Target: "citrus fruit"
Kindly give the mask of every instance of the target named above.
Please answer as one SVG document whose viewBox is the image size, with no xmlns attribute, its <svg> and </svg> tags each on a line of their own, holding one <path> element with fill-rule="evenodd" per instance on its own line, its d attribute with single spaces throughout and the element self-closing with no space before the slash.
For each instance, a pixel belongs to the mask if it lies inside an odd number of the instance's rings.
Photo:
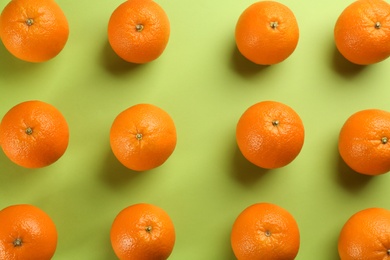
<svg viewBox="0 0 390 260">
<path fill-rule="evenodd" d="M 233 225 L 231 233 L 231 245 L 235 255 L 238 260 L 251 260 L 256 259 L 279 260 L 279 259 L 290 260 L 294 259 L 298 253 L 300 244 L 300 234 L 298 225 L 293 216 L 286 210 L 277 205 L 269 203 L 257 203 L 248 207 L 241 212 L 236 219 Z"/>
<path fill-rule="evenodd" d="M 168 113 L 155 105 L 147 104 L 137 104 L 123 111 L 115 118 L 110 131 L 110 143 L 112 151 L 118 160 L 125 166 L 130 169 L 137 171 L 143 171 L 155 168 L 163 164 L 172 154 L 176 146 L 177 137 L 174 122 Z"/>
<path fill-rule="evenodd" d="M 388 139 L 390 138 L 390 112 L 377 109 L 367 109 L 356 112 L 348 118 L 342 127 L 339 136 L 338 145 L 339 153 L 346 164 L 355 171 L 362 174 L 371 175 L 376 175 L 383 174 L 390 171 L 390 144 Z"/>
<path fill-rule="evenodd" d="M 41 101 L 26 101 L 19 104 L 10 109 L 4 116 L 0 125 L 0 144 L 5 154 L 10 160 L 19 165 L 28 168 L 39 168 L 47 166 L 58 160 L 65 152 L 67 148 L 69 140 L 69 132 L 68 125 L 64 117 L 59 110 L 52 105 Z"/>
<path fill-rule="evenodd" d="M 163 260 L 169 257 L 173 249 L 175 242 L 175 231 L 173 223 L 169 215 L 161 208 L 151 204 L 143 203 L 138 203 L 130 206 L 122 210 L 116 217 L 113 222 L 110 233 L 110 238 L 113 249 L 118 258 L 122 260 L 141 260 L 156 259 Z"/>
<path fill-rule="evenodd" d="M 385 60 L 390 54 L 390 46 L 388 43 L 390 40 L 390 5 L 386 2 L 382 0 L 358 0 L 346 7 L 337 19 L 334 29 L 334 37 L 337 49 L 346 59 L 353 63 L 361 65 L 367 65 L 376 63 Z"/>
<path fill-rule="evenodd" d="M 270 169 L 279 168 L 285 166 L 291 162 L 297 157 L 301 150 L 304 142 L 304 128 L 302 120 L 296 112 L 290 107 L 282 103 L 274 101 L 264 101 L 255 104 L 248 108 L 242 115 L 237 123 L 236 132 L 236 140 L 239 148 L 244 157 L 252 163 L 263 168 Z"/>
<path fill-rule="evenodd" d="M 356 213 L 349 218 L 344 225 L 341 230 L 338 241 L 338 250 L 341 260 L 353 260 L 362 259 L 381 260 L 390 258 L 390 211 L 382 208 L 367 208 Z"/>
<path fill-rule="evenodd" d="M 57 244 L 57 236 L 58 238 L 56 227 L 49 215 L 36 206 L 25 204 L 7 206 L 0 211 L 0 259 L 13 260 L 25 259 L 38 260 L 50 260 L 55 253 Z"/>
<path fill-rule="evenodd" d="M 0 30 L 1 40 L 8 51 L 16 57 L 22 60 L 30 62 L 42 62 L 50 60 L 59 54 L 64 47 L 68 39 L 69 31 L 69 25 L 66 17 L 59 5 L 53 0 L 11 0 L 1 13 Z"/>
<path fill-rule="evenodd" d="M 249 60 L 257 64 L 264 65 L 271 65 L 279 63 L 288 58 L 295 51 L 299 38 L 299 28 L 296 18 L 291 10 L 286 6 L 275 1 L 259 1 L 249 6 L 240 16 L 236 24 L 235 33 L 235 39 L 237 47 L 240 53 Z"/>
<path fill-rule="evenodd" d="M 167 15 L 160 5 L 153 1 L 149 0 L 127 0 L 118 6 L 113 12 L 109 20 L 108 27 L 108 39 L 112 48 L 117 55 L 128 62 L 140 64 L 150 62 L 156 59 L 162 54 L 166 47 L 170 36 L 170 23 Z"/>
</svg>

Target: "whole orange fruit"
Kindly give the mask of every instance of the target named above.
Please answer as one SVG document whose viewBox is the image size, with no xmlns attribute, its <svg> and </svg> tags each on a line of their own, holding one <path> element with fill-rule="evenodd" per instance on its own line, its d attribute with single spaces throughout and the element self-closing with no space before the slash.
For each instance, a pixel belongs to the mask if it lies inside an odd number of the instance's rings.
<svg viewBox="0 0 390 260">
<path fill-rule="evenodd" d="M 351 216 L 344 225 L 340 233 L 338 243 L 338 250 L 341 260 L 353 260 L 362 259 L 379 260 L 388 259 L 390 255 L 390 211 L 382 208 L 369 208 L 360 211 Z"/>
<path fill-rule="evenodd" d="M 348 60 L 353 63 L 361 65 L 367 65 L 379 62 L 387 58 L 390 54 L 390 45 L 388 44 L 390 40 L 390 5 L 386 2 L 382 0 L 358 0 L 346 7 L 337 20 L 334 29 L 334 37 L 337 48 L 342 55 Z"/>
<path fill-rule="evenodd" d="M 58 238 L 56 227 L 49 215 L 35 206 L 24 204 L 7 206 L 0 211 L 0 259 L 9 260 L 29 259 L 34 260 L 50 260 L 55 253 L 57 245 L 57 236 Z"/>
<path fill-rule="evenodd" d="M 170 23 L 167 15 L 160 5 L 153 1 L 149 0 L 127 0 L 116 8 L 109 19 L 108 28 L 108 39 L 111 46 L 116 54 L 126 61 L 140 64 L 150 62 L 156 59 L 162 54 L 166 47 L 170 36 Z"/>
<path fill-rule="evenodd" d="M 390 138 L 390 112 L 377 109 L 366 109 L 355 113 L 348 118 L 342 127 L 339 136 L 338 145 L 339 153 L 346 164 L 355 171 L 362 174 L 371 175 L 376 175 L 383 174 L 390 171 L 390 144 L 388 139 Z"/>
<path fill-rule="evenodd" d="M 236 141 L 241 152 L 245 158 L 254 164 L 260 167 L 270 169 L 279 168 L 285 166 L 294 160 L 298 155 L 303 147 L 304 139 L 304 128 L 302 120 L 296 112 L 290 107 L 282 103 L 274 101 L 264 101 L 255 104 L 248 108 L 242 115 L 237 123 L 236 132 Z"/>
<path fill-rule="evenodd" d="M 290 260 L 294 259 L 298 253 L 300 245 L 300 234 L 298 225 L 293 216 L 286 210 L 277 205 L 269 203 L 257 203 L 248 207 L 239 214 L 233 225 L 231 235 L 231 245 L 234 253 L 238 260 L 251 260 L 256 259 L 279 260 L 279 259 Z"/>
<path fill-rule="evenodd" d="M 116 255 L 122 260 L 145 260 L 154 259 L 163 260 L 169 257 L 173 249 L 175 242 L 175 231 L 173 223 L 169 215 L 161 208 L 151 204 L 143 203 L 132 205 L 122 210 L 116 217 L 113 222 L 110 233 L 111 244 Z"/>
<path fill-rule="evenodd" d="M 69 31 L 69 27 L 67 19 L 59 5 L 53 0 L 11 0 L 8 4 L 2 11 L 0 20 L 0 34 L 4 45 L 8 51 L 19 59 L 30 62 L 42 62 L 50 60 L 59 54 L 64 47 L 68 39 Z"/>
<path fill-rule="evenodd" d="M 296 18 L 291 10 L 286 6 L 275 1 L 259 1 L 249 6 L 240 16 L 237 22 L 235 32 L 235 38 L 237 47 L 241 54 L 249 60 L 257 64 L 264 65 L 270 65 L 282 62 L 292 54 L 296 48 L 299 38 L 299 28 Z"/>
<path fill-rule="evenodd" d="M 52 105 L 44 102 L 35 100 L 23 102 L 10 109 L 4 116 L 0 125 L 0 144 L 5 154 L 10 160 L 19 165 L 28 168 L 38 168 L 47 166 L 58 160 L 65 152 L 68 146 L 69 138 L 69 130 L 68 125 L 64 117 L 59 110 Z"/>
<path fill-rule="evenodd" d="M 149 104 L 137 104 L 123 111 L 115 118 L 110 131 L 110 142 L 113 153 L 122 164 L 130 169 L 137 171 L 143 171 L 155 168 L 163 164 L 172 154 L 176 146 L 177 139 L 176 128 L 173 120 L 167 112 L 157 106 Z"/>
</svg>

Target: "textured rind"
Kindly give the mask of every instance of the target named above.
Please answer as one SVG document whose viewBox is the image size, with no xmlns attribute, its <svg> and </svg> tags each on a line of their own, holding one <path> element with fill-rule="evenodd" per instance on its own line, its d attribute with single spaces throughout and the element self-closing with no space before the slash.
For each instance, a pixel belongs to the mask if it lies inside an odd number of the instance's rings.
<svg viewBox="0 0 390 260">
<path fill-rule="evenodd" d="M 382 144 L 382 138 L 385 137 L 390 138 L 390 113 L 386 111 L 377 109 L 367 109 L 356 112 L 347 119 L 340 131 L 338 143 L 339 154 L 347 165 L 358 173 L 369 175 L 376 175 L 383 174 L 390 171 L 390 143 Z"/>
<path fill-rule="evenodd" d="M 388 58 L 390 54 L 390 6 L 386 1 L 378 0 L 360 0 L 354 2 L 345 8 L 338 18 L 335 25 L 334 31 L 334 35 L 336 46 L 340 53 L 348 60 L 353 63 L 361 65 L 367 65 L 376 63 L 384 60 Z M 375 25 L 376 22 L 380 22 L 380 28 L 376 30 Z"/>
</svg>

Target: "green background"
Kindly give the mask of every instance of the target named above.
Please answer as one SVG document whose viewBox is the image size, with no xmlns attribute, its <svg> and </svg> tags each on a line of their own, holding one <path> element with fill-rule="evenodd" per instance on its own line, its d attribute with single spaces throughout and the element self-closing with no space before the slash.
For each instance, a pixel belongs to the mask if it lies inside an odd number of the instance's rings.
<svg viewBox="0 0 390 260">
<path fill-rule="evenodd" d="M 38 206 L 49 214 L 57 225 L 59 236 L 57 251 L 53 259 L 116 259 L 110 245 L 109 232 L 112 221 L 119 211 L 132 204 L 142 202 L 152 203 L 166 210 L 175 224 L 177 239 L 170 259 L 223 259 L 230 260 L 235 259 L 230 246 L 230 231 L 235 218 L 245 207 L 258 202 L 274 203 L 288 210 L 297 220 L 301 233 L 301 245 L 297 259 L 338 259 L 337 240 L 341 227 L 350 216 L 359 210 L 370 207 L 389 207 L 389 175 L 370 177 L 353 172 L 341 160 L 337 150 L 338 133 L 346 119 L 354 112 L 368 108 L 389 109 L 388 87 L 390 60 L 369 66 L 356 66 L 346 61 L 337 51 L 333 39 L 333 28 L 338 15 L 352 1 L 281 1 L 295 13 L 300 29 L 300 40 L 294 53 L 282 63 L 268 67 L 254 65 L 241 56 L 235 47 L 234 32 L 236 21 L 244 9 L 254 2 L 249 0 L 221 1 L 200 0 L 194 1 L 179 1 L 157 0 L 169 17 L 171 24 L 171 35 L 167 48 L 159 59 L 145 65 L 133 65 L 120 60 L 111 49 L 107 39 L 107 25 L 111 13 L 123 1 L 73 1 L 57 0 L 67 17 L 70 25 L 70 35 L 66 46 L 55 59 L 38 64 L 24 62 L 14 58 L 0 43 L 0 113 L 1 117 L 13 106 L 23 101 L 37 99 L 53 104 L 65 115 L 70 128 L 70 141 L 68 149 L 62 158 L 51 166 L 40 169 L 25 169 L 12 163 L 0 151 L 0 208 L 19 203 L 28 203 Z M 249 106 L 264 100 L 275 100 L 291 106 L 302 118 L 306 131 L 304 147 L 298 157 L 286 167 L 274 170 L 263 170 L 247 162 L 240 153 L 235 142 L 235 127 L 240 116 Z M 162 108 L 172 116 L 177 127 L 178 141 L 175 151 L 163 166 L 147 172 L 137 173 L 123 167 L 112 154 L 109 144 L 109 131 L 116 114 L 137 103 L 152 103 Z M 4 7 L 8 1 L 0 0 L 0 8 Z"/>
</svg>

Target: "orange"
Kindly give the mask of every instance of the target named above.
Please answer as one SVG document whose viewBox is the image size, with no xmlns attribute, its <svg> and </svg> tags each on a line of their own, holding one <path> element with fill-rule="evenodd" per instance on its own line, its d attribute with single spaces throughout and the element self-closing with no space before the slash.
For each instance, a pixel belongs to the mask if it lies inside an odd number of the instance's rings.
<svg viewBox="0 0 390 260">
<path fill-rule="evenodd" d="M 249 6 L 240 16 L 237 22 L 235 30 L 235 38 L 237 47 L 241 54 L 249 60 L 257 64 L 264 65 L 270 65 L 280 63 L 289 57 L 295 51 L 299 38 L 299 28 L 296 18 L 291 10 L 286 6 L 280 3 L 273 1 L 259 1 Z"/>
<path fill-rule="evenodd" d="M 57 242 L 57 236 L 58 238 L 56 227 L 49 215 L 34 205 L 21 204 L 6 207 L 0 211 L 0 259 L 9 260 L 19 260 L 23 259 L 36 260 L 50 260 L 53 256 L 56 250 Z"/>
<path fill-rule="evenodd" d="M 255 104 L 248 108 L 242 115 L 237 123 L 236 132 L 236 140 L 239 148 L 244 157 L 252 163 L 262 168 L 271 169 L 283 167 L 290 163 L 297 157 L 301 150 L 304 142 L 304 128 L 302 120 L 296 112 L 290 107 L 282 103 L 273 101 L 264 101 Z"/>
<path fill-rule="evenodd" d="M 337 48 L 342 55 L 348 60 L 353 63 L 361 65 L 367 65 L 376 63 L 385 60 L 390 54 L 390 46 L 388 43 L 390 40 L 390 5 L 386 2 L 382 0 L 358 0 L 346 7 L 337 20 L 334 29 L 334 37 Z"/>
<path fill-rule="evenodd" d="M 149 0 L 127 0 L 116 8 L 109 19 L 108 28 L 108 39 L 112 48 L 117 55 L 126 61 L 140 64 L 150 62 L 156 59 L 162 54 L 166 47 L 170 36 L 170 23 L 167 15 L 160 5 L 153 1 Z"/>
<path fill-rule="evenodd" d="M 342 228 L 339 236 L 338 245 L 338 250 L 341 260 L 354 260 L 359 259 L 382 260 L 390 258 L 390 211 L 382 208 L 369 208 L 359 211 L 350 217 Z"/>
<path fill-rule="evenodd" d="M 122 260 L 147 260 L 151 259 L 160 260 L 164 260 L 168 258 L 173 250 L 175 242 L 175 231 L 173 223 L 169 215 L 162 209 L 154 205 L 143 203 L 132 205 L 122 210 L 116 217 L 113 222 L 110 233 L 110 238 L 113 249 L 118 258 Z"/>
<path fill-rule="evenodd" d="M 130 169 L 137 171 L 143 171 L 155 168 L 163 164 L 172 154 L 176 146 L 177 138 L 175 125 L 173 120 L 168 113 L 155 105 L 147 104 L 137 104 L 123 111 L 115 118 L 110 131 L 110 144 L 113 152 L 116 157 L 122 164 Z"/>
<path fill-rule="evenodd" d="M 294 259 L 298 253 L 300 244 L 300 234 L 298 225 L 293 216 L 286 210 L 277 205 L 269 203 L 257 203 L 248 207 L 239 214 L 233 225 L 231 235 L 231 245 L 234 253 L 238 260 L 251 260 L 256 259 L 279 260 L 290 260 Z"/>
<path fill-rule="evenodd" d="M 58 160 L 65 152 L 67 148 L 69 140 L 69 131 L 67 123 L 64 117 L 59 110 L 52 105 L 41 101 L 27 101 L 19 104 L 10 109 L 4 116 L 0 125 L 0 143 L 5 154 L 10 160 L 19 165 L 28 168 L 38 168 L 47 166 Z"/>
<path fill-rule="evenodd" d="M 69 31 L 69 26 L 65 15 L 59 6 L 52 0 L 11 0 L 2 12 L 0 24 L 0 34 L 4 45 L 8 51 L 19 59 L 30 62 L 42 62 L 50 60 L 59 54 L 64 47 L 68 39 Z"/>
<path fill-rule="evenodd" d="M 367 109 L 355 113 L 348 118 L 342 127 L 339 136 L 338 145 L 339 153 L 346 164 L 355 171 L 362 174 L 371 175 L 376 175 L 383 174 L 390 171 L 390 144 L 388 139 L 390 138 L 390 112 L 377 109 Z"/>
</svg>

